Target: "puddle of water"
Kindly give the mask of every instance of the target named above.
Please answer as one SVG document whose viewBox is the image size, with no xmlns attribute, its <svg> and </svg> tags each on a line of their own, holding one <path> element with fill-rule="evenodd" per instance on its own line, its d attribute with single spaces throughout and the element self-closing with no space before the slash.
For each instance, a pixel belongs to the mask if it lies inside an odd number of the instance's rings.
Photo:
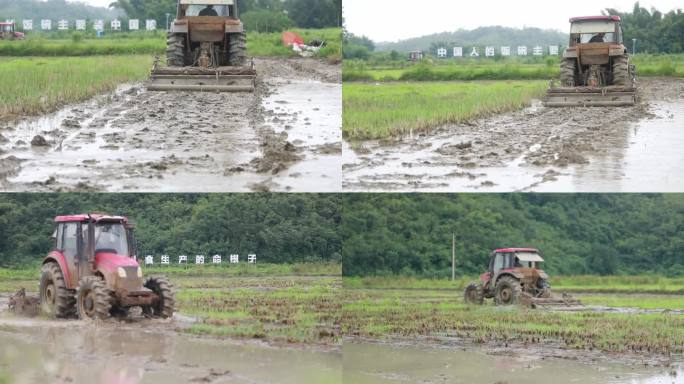
<svg viewBox="0 0 684 384">
<path fill-rule="evenodd" d="M 589 384 L 679 384 L 684 382 L 684 366 L 679 366 L 674 374 L 668 369 L 649 368 L 641 366 L 631 367 L 618 364 L 587 364 L 566 360 L 523 357 L 491 356 L 481 352 L 456 350 L 452 348 L 404 347 L 358 343 L 345 343 L 343 350 L 344 370 L 344 382 L 360 384 L 407 383 L 479 384 L 546 384 L 550 382 L 556 384 L 574 383 Z"/>
<path fill-rule="evenodd" d="M 518 191 L 543 192 L 684 192 L 684 153 L 681 149 L 684 145 L 684 103 L 658 102 L 650 106 L 657 117 L 631 124 L 626 138 L 612 138 L 604 143 L 599 143 L 600 153 L 588 158 L 589 164 L 565 168 L 551 167 L 535 167 L 524 163 L 524 154 L 504 167 L 458 168 L 456 158 L 451 161 L 435 151 L 445 145 L 472 140 L 477 137 L 459 136 L 445 136 L 430 137 L 419 147 L 402 144 L 394 147 L 372 149 L 373 153 L 368 155 L 358 155 L 345 141 L 343 151 L 345 191 L 376 191 L 389 190 L 449 192 L 461 191 L 472 192 L 507 192 Z M 528 152 L 539 151 L 541 144 L 536 144 L 529 147 Z M 372 164 L 361 166 L 366 158 L 372 158 Z M 549 178 L 543 178 L 550 170 L 554 174 Z"/>
<path fill-rule="evenodd" d="M 274 182 L 293 188 L 294 183 L 299 184 L 298 190 L 304 192 L 339 192 L 342 178 L 340 153 L 325 154 L 317 150 L 325 146 L 335 146 L 339 149 L 341 144 L 342 110 L 342 84 L 325 83 L 314 81 L 288 81 L 279 86 L 276 92 L 265 99 L 263 103 L 266 109 L 274 112 L 275 116 L 267 120 L 267 124 L 273 128 L 277 133 L 286 132 L 290 142 L 303 151 L 304 159 L 274 178 Z"/>
<path fill-rule="evenodd" d="M 123 327 L 103 329 L 76 321 L 71 327 L 48 328 L 37 328 L 21 333 L 0 331 L 0 380 L 3 373 L 10 376 L 11 382 L 17 384 L 42 382 L 47 383 L 94 383 L 121 384 L 205 382 L 224 383 L 341 383 L 341 358 L 340 353 L 272 348 L 249 344 L 245 345 L 168 333 L 164 334 L 146 329 Z"/>
</svg>

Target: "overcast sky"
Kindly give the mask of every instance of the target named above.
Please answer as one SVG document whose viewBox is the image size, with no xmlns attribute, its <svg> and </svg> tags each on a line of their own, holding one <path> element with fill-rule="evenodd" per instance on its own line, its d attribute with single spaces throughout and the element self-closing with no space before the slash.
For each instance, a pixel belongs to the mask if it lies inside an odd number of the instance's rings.
<svg viewBox="0 0 684 384">
<path fill-rule="evenodd" d="M 344 14 L 347 29 L 354 34 L 367 36 L 377 42 L 399 40 L 442 32 L 449 32 L 461 29 L 474 29 L 481 26 L 498 25 L 521 28 L 525 26 L 547 29 L 567 30 L 569 17 L 576 16 L 599 15 L 604 8 L 613 8 L 623 11 L 631 11 L 636 0 L 575 0 L 569 1 L 547 0 L 469 0 L 343 0 Z M 684 0 L 641 0 L 640 5 L 648 9 L 654 7 L 663 12 L 678 8 L 684 8 Z"/>
<path fill-rule="evenodd" d="M 95 6 L 98 6 L 107 7 L 114 1 L 112 0 L 68 0 L 71 2 L 80 2 Z"/>
</svg>

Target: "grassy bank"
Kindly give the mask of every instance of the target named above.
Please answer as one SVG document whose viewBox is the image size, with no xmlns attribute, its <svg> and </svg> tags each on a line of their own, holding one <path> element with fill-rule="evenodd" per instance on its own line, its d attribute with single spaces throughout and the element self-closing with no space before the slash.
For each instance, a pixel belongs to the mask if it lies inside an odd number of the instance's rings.
<svg viewBox="0 0 684 384">
<path fill-rule="evenodd" d="M 561 58 L 550 58 L 546 58 L 470 59 L 425 61 L 417 64 L 402 62 L 377 63 L 373 64 L 359 61 L 348 61 L 344 63 L 343 72 L 343 80 L 347 82 L 353 81 L 368 82 L 415 81 L 453 81 L 484 80 L 547 80 L 558 79 L 560 75 L 559 64 Z M 636 55 L 632 59 L 640 76 L 657 76 L 684 77 L 684 55 Z"/>
<path fill-rule="evenodd" d="M 23 41 L 0 41 L 0 56 L 85 56 L 108 55 L 134 55 L 138 54 L 159 55 L 164 55 L 166 50 L 166 36 L 140 36 L 128 38 L 112 37 L 98 39 L 66 38 L 56 38 L 48 39 L 40 37 L 30 39 Z M 247 50 L 248 56 L 258 57 L 263 56 L 294 57 L 298 54 L 282 44 L 281 33 L 265 33 L 249 32 L 247 40 Z M 296 30 L 306 42 L 317 40 L 325 41 L 328 45 L 317 53 L 316 57 L 325 58 L 332 61 L 341 59 L 341 30 L 337 28 L 327 29 L 300 29 Z"/>
<path fill-rule="evenodd" d="M 147 55 L 123 55 L 119 56 L 97 56 L 82 58 L 46 58 L 42 57 L 24 58 L 0 58 L 0 86 L 4 90 L 0 96 L 0 120 L 19 115 L 34 115 L 52 111 L 63 105 L 85 100 L 97 94 L 115 89 L 121 83 L 144 80 L 148 75 L 152 64 L 152 57 Z"/>
<path fill-rule="evenodd" d="M 343 102 L 343 133 L 345 138 L 349 140 L 381 139 L 426 131 L 443 124 L 455 124 L 484 116 L 518 109 L 529 103 L 532 99 L 542 97 L 548 83 L 541 81 L 503 81 L 501 82 L 438 82 L 388 83 L 380 85 L 351 83 L 344 85 Z"/>
<path fill-rule="evenodd" d="M 684 352 L 684 335 L 680 330 L 684 323 L 684 316 L 666 313 L 644 314 L 577 312 L 567 313 L 538 310 L 528 310 L 516 307 L 495 307 L 492 303 L 482 306 L 473 306 L 464 304 L 461 296 L 444 291 L 434 291 L 359 289 L 348 293 L 355 298 L 343 306 L 343 335 L 377 339 L 391 339 L 397 337 L 444 337 L 456 338 L 475 344 L 504 343 L 517 343 L 539 347 L 553 345 L 563 348 L 666 355 Z M 599 304 L 638 302 L 628 297 L 611 297 L 603 298 L 596 296 L 593 304 Z M 674 297 L 666 297 L 656 304 L 673 309 L 682 304 L 681 299 Z"/>
</svg>

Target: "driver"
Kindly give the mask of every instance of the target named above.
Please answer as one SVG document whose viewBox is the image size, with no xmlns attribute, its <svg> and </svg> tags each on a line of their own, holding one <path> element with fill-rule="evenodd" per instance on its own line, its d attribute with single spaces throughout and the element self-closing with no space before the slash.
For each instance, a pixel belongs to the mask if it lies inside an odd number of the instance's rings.
<svg viewBox="0 0 684 384">
<path fill-rule="evenodd" d="M 199 16 L 218 16 L 218 14 L 213 5 L 207 5 L 206 8 L 202 9 L 199 13 Z"/>
<path fill-rule="evenodd" d="M 605 33 L 599 33 L 594 36 L 593 36 L 589 42 L 590 43 L 605 43 Z"/>
</svg>

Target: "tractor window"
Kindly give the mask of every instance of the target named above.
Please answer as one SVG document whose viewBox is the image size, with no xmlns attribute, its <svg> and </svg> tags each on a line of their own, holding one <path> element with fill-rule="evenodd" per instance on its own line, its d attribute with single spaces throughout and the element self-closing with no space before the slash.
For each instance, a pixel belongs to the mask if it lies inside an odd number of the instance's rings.
<svg viewBox="0 0 684 384">
<path fill-rule="evenodd" d="M 54 236 L 55 240 L 55 249 L 60 250 L 64 249 L 63 248 L 63 224 L 59 224 L 56 229 L 55 232 Z"/>
<path fill-rule="evenodd" d="M 607 42 L 605 43 L 615 42 L 615 33 L 605 33 L 602 39 L 599 35 L 598 34 L 592 33 L 585 33 L 580 35 L 580 43 L 584 44 L 592 42 L 592 39 L 594 39 L 593 43 L 594 42 Z M 596 41 L 598 40 L 602 40 L 603 41 Z"/>
<path fill-rule="evenodd" d="M 95 252 L 103 252 L 112 253 L 123 256 L 129 256 L 129 250 L 126 230 L 123 224 L 119 223 L 105 223 L 101 224 L 98 224 L 95 229 Z"/>
<path fill-rule="evenodd" d="M 504 266 L 505 255 L 500 253 L 495 256 L 495 258 L 493 268 L 494 273 L 496 273 L 505 267 Z"/>
<path fill-rule="evenodd" d="M 64 223 L 63 226 L 63 231 L 62 250 L 68 262 L 71 263 L 75 260 L 78 254 L 77 227 L 77 223 Z"/>
<path fill-rule="evenodd" d="M 205 5 L 189 5 L 185 12 L 185 16 L 199 16 L 200 12 L 208 6 Z M 225 16 L 230 16 L 229 6 L 225 5 L 214 5 L 213 9 L 217 12 L 218 16 L 227 17 Z"/>
</svg>

